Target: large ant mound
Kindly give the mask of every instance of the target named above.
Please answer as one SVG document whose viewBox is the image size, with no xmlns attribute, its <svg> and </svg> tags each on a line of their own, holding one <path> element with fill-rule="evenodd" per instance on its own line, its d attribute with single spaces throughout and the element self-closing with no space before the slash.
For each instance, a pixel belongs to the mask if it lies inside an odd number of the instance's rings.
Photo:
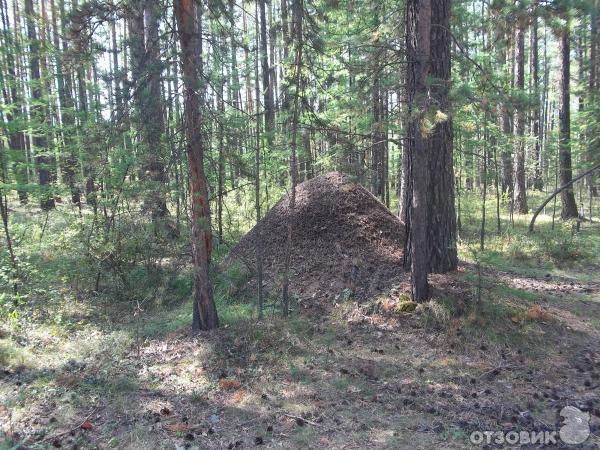
<svg viewBox="0 0 600 450">
<path fill-rule="evenodd" d="M 301 301 L 313 298 L 322 300 L 343 297 L 363 300 L 388 289 L 401 274 L 404 237 L 404 227 L 400 220 L 366 189 L 338 172 L 332 172 L 298 184 L 296 192 L 296 203 L 293 213 L 293 226 L 290 271 L 290 291 L 292 296 Z M 228 265 L 238 261 L 245 265 L 251 273 L 255 274 L 257 234 L 260 230 L 262 243 L 264 282 L 265 291 L 274 296 L 279 296 L 284 272 L 286 245 L 290 213 L 288 193 L 266 215 L 231 251 L 227 259 Z M 256 284 L 253 276 L 248 287 L 255 288 Z"/>
</svg>

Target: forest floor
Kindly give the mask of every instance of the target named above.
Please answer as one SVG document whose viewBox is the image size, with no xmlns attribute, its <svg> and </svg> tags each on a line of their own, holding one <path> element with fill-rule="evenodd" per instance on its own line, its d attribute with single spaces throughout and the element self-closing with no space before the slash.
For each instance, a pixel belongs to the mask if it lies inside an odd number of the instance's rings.
<svg viewBox="0 0 600 450">
<path fill-rule="evenodd" d="M 0 346 L 4 368 L 0 376 L 0 424 L 4 437 L 0 448 L 132 448 L 325 448 L 348 449 L 379 448 L 470 448 L 469 435 L 474 431 L 524 431 L 558 430 L 562 420 L 558 411 L 571 404 L 590 414 L 591 437 L 578 448 L 600 448 L 600 283 L 598 279 L 600 225 L 587 223 L 578 234 L 567 233 L 564 241 L 545 231 L 550 225 L 542 218 L 537 238 L 524 234 L 524 222 L 518 222 L 515 232 L 490 239 L 486 252 L 475 252 L 468 243 L 477 239 L 467 231 L 477 229 L 466 210 L 460 268 L 455 273 L 432 276 L 434 299 L 410 312 L 399 311 L 398 304 L 407 297 L 408 274 L 399 276 L 392 287 L 380 294 L 359 302 L 341 292 L 331 292 L 331 301 L 307 308 L 304 302 L 296 304 L 290 319 L 284 321 L 274 309 L 267 309 L 265 319 L 257 320 L 249 306 L 217 297 L 223 327 L 213 332 L 192 336 L 190 326 L 190 302 L 143 309 L 131 304 L 68 295 L 66 284 L 36 293 L 47 302 L 25 317 L 10 317 L 0 328 Z"/>
</svg>

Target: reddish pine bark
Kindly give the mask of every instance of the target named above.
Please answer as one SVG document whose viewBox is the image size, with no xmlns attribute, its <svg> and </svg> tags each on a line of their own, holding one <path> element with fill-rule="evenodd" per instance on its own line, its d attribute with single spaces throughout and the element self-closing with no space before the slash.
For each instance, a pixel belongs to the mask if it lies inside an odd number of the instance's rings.
<svg viewBox="0 0 600 450">
<path fill-rule="evenodd" d="M 408 173 L 411 195 L 407 213 L 407 248 L 410 252 L 412 295 L 414 300 L 421 301 L 429 297 L 428 275 L 429 267 L 429 246 L 427 242 L 428 226 L 429 149 L 421 125 L 427 106 L 428 88 L 427 83 L 430 61 L 431 0 L 408 0 L 406 16 L 406 43 L 408 64 L 407 75 L 408 116 L 409 116 L 407 149 L 408 153 Z"/>
<path fill-rule="evenodd" d="M 432 0 L 431 53 L 430 76 L 433 80 L 430 90 L 430 94 L 436 104 L 436 108 L 447 117 L 436 125 L 428 141 L 430 164 L 429 209 L 428 240 L 431 246 L 430 255 L 430 270 L 437 273 L 441 273 L 456 269 L 458 262 L 457 252 L 456 217 L 454 202 L 453 141 L 452 128 L 452 119 L 449 101 L 449 94 L 451 78 L 450 35 L 450 0 Z"/>
<path fill-rule="evenodd" d="M 174 0 L 174 12 L 177 19 L 178 31 L 181 47 L 181 61 L 185 91 L 185 122 L 186 148 L 188 160 L 190 184 L 192 220 L 192 249 L 194 272 L 194 306 L 192 327 L 194 331 L 209 330 L 218 327 L 219 323 L 209 277 L 209 269 L 212 238 L 207 184 L 203 168 L 204 142 L 201 130 L 202 118 L 200 104 L 201 79 L 198 72 L 202 65 L 199 27 L 196 3 L 192 0 Z"/>
<path fill-rule="evenodd" d="M 572 169 L 570 135 L 570 32 L 568 19 L 560 33 L 559 40 L 559 52 L 561 60 L 560 71 L 559 102 L 559 147 L 560 151 L 559 162 L 559 169 L 560 184 L 564 185 L 572 181 Z M 578 217 L 578 212 L 573 190 L 572 186 L 561 192 L 561 200 L 562 204 L 561 217 L 564 219 Z"/>
<path fill-rule="evenodd" d="M 520 214 L 524 214 L 528 212 L 526 193 L 525 158 L 525 144 L 524 140 L 526 116 L 525 118 L 525 111 L 523 106 L 519 106 L 517 111 L 515 128 L 516 136 L 514 175 L 514 210 Z M 520 18 L 517 26 L 515 47 L 516 69 L 515 87 L 522 93 L 524 89 L 524 63 L 525 59 L 524 30 L 524 19 Z"/>
</svg>

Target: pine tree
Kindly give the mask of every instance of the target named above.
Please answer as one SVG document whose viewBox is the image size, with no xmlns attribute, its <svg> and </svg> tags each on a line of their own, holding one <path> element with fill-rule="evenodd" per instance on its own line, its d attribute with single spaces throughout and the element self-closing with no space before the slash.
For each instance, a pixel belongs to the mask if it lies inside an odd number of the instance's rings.
<svg viewBox="0 0 600 450">
<path fill-rule="evenodd" d="M 212 247 L 212 237 L 207 183 L 204 171 L 204 160 L 205 142 L 201 127 L 202 122 L 201 99 L 202 82 L 200 72 L 202 68 L 202 50 L 200 41 L 201 29 L 201 13 L 193 0 L 174 0 L 174 13 L 177 19 L 178 33 L 181 49 L 181 62 L 185 92 L 185 120 L 184 124 L 190 183 L 192 242 L 192 253 L 194 269 L 194 305 L 192 327 L 194 331 L 209 330 L 218 327 L 219 322 L 213 296 L 209 273 L 209 269 Z"/>
</svg>

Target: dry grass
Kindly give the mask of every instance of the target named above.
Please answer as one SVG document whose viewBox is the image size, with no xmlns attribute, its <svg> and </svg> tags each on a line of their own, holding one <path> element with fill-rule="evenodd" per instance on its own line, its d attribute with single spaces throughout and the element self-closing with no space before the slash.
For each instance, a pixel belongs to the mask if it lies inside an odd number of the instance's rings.
<svg viewBox="0 0 600 450">
<path fill-rule="evenodd" d="M 107 333 L 90 325 L 79 332 L 56 338 L 40 328 L 27 334 L 21 350 L 29 355 L 29 365 L 13 366 L 2 378 L 0 419 L 4 432 L 14 441 L 33 448 L 51 444 L 127 448 L 161 448 L 167 446 L 196 446 L 200 448 L 226 448 L 235 445 L 295 448 L 409 448 L 465 448 L 469 433 L 476 429 L 533 429 L 556 426 L 558 408 L 568 402 L 590 410 L 597 427 L 600 404 L 597 398 L 599 333 L 590 323 L 597 318 L 598 310 L 593 308 L 589 317 L 564 316 L 580 295 L 552 298 L 552 310 L 513 299 L 514 306 L 508 309 L 496 305 L 498 295 L 487 298 L 488 305 L 471 306 L 472 294 L 464 280 L 470 273 L 468 267 L 455 275 L 437 279 L 436 292 L 452 292 L 451 296 L 430 301 L 411 313 L 398 314 L 389 305 L 401 298 L 402 286 L 387 298 L 379 298 L 371 304 L 342 303 L 325 314 L 301 315 L 287 323 L 272 317 L 262 323 L 242 321 L 214 333 L 191 337 L 187 328 L 145 341 L 138 352 L 131 338 L 122 332 Z M 511 320 L 513 309 L 523 312 L 518 324 Z M 90 430 L 76 428 L 89 415 Z M 500 328 L 511 339 L 495 340 Z M 459 297 L 464 305 L 454 309 Z M 75 427 L 74 433 L 59 434 Z M 530 337 L 541 332 L 542 339 Z"/>
</svg>

